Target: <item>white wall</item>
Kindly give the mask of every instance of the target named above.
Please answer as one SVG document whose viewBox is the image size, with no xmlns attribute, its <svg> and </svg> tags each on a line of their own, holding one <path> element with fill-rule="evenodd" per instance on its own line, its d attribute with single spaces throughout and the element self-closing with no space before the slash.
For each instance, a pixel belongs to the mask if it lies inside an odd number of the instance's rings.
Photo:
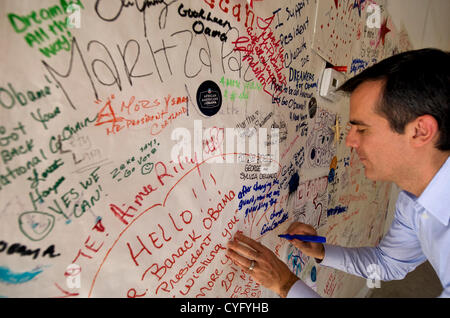
<svg viewBox="0 0 450 318">
<path fill-rule="evenodd" d="M 387 0 L 387 9 L 392 18 L 397 29 L 400 29 L 402 22 L 408 32 L 413 48 L 418 49 L 428 47 L 433 47 L 449 51 L 450 49 L 450 0 Z"/>
</svg>

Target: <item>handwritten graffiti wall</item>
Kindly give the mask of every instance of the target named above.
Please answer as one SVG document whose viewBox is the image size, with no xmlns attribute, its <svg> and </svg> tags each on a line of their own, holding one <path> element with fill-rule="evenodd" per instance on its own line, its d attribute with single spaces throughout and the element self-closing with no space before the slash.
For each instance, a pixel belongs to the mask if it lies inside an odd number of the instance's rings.
<svg viewBox="0 0 450 318">
<path fill-rule="evenodd" d="M 238 230 L 270 247 L 296 274 L 321 295 L 331 297 L 355 295 L 364 283 L 360 279 L 320 266 L 278 236 L 294 221 L 310 223 L 332 243 L 347 246 L 375 245 L 381 238 L 385 224 L 390 185 L 365 180 L 364 169 L 354 152 L 344 146 L 348 119 L 348 97 L 342 97 L 334 104 L 320 97 L 317 90 L 327 61 L 347 66 L 347 77 L 392 54 L 410 48 L 406 31 L 396 32 L 382 1 L 319 0 L 278 1 L 210 0 L 122 1 L 80 0 L 6 1 L 0 2 L 1 61 L 0 108 L 0 297 L 275 297 L 225 257 L 226 244 Z M 378 5 L 381 16 L 381 28 L 367 27 L 368 5 Z M 292 188 L 293 178 L 298 178 L 298 187 Z"/>
</svg>

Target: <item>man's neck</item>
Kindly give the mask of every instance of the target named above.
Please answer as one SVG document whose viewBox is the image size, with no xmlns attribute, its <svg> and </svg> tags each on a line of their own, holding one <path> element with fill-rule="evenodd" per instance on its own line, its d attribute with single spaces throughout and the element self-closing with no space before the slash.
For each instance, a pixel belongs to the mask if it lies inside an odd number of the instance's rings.
<svg viewBox="0 0 450 318">
<path fill-rule="evenodd" d="M 408 175 L 404 177 L 402 181 L 395 182 L 400 188 L 409 192 L 418 197 L 421 195 L 433 178 L 438 172 L 446 161 L 450 155 L 450 152 L 439 152 L 437 155 L 429 156 L 429 158 L 420 162 L 416 168 L 409 171 Z"/>
</svg>

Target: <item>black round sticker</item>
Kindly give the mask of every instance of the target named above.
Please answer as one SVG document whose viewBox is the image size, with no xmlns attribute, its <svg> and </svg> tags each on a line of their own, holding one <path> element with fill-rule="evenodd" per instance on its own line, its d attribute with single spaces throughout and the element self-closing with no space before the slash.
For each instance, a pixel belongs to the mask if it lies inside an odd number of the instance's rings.
<svg viewBox="0 0 450 318">
<path fill-rule="evenodd" d="M 214 82 L 209 80 L 202 83 L 199 87 L 197 91 L 196 97 L 198 106 L 202 114 L 208 116 L 212 116 L 216 114 L 220 110 L 222 103 L 222 98 L 221 91 L 218 85 Z"/>
<path fill-rule="evenodd" d="M 310 118 L 312 118 L 316 115 L 317 109 L 317 102 L 315 98 L 313 96 L 308 103 L 309 114 Z"/>
</svg>

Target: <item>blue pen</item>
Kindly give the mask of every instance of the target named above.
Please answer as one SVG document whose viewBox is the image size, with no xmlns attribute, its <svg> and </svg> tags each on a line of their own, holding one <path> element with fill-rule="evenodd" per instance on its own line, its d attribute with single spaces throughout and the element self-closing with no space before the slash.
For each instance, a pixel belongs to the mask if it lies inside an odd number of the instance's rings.
<svg viewBox="0 0 450 318">
<path fill-rule="evenodd" d="M 321 236 L 305 235 L 294 235 L 286 234 L 282 234 L 277 236 L 284 238 L 289 240 L 296 239 L 306 242 L 325 243 L 326 243 L 326 237 Z"/>
</svg>

